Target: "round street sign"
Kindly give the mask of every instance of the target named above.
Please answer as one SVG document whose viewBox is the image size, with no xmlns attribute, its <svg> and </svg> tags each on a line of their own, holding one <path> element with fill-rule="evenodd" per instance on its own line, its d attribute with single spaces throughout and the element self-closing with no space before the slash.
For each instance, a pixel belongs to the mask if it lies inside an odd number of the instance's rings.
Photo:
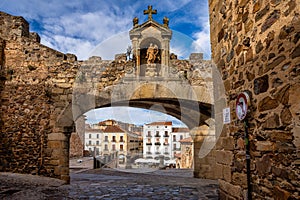
<svg viewBox="0 0 300 200">
<path fill-rule="evenodd" d="M 241 120 L 245 119 L 246 115 L 247 115 L 248 107 L 250 104 L 250 99 L 248 94 L 246 93 L 248 92 L 243 92 L 239 94 L 237 98 L 236 105 L 236 114 L 239 120 Z"/>
</svg>

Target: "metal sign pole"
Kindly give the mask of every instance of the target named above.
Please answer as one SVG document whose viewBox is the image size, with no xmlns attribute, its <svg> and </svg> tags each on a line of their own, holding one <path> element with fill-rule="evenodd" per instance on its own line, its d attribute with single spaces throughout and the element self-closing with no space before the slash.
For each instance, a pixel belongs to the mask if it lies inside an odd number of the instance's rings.
<svg viewBox="0 0 300 200">
<path fill-rule="evenodd" d="M 251 178 L 250 159 L 250 150 L 249 139 L 248 128 L 249 126 L 247 117 L 248 111 L 248 107 L 250 104 L 251 103 L 250 98 L 247 92 L 243 92 L 238 95 L 236 103 L 236 111 L 237 117 L 239 120 L 244 122 L 244 127 L 245 133 L 244 137 L 245 143 L 246 162 L 247 178 L 247 188 L 248 186 L 247 198 L 248 200 L 252 200 Z"/>
<path fill-rule="evenodd" d="M 251 196 L 252 191 L 251 186 L 251 177 L 250 160 L 250 147 L 249 143 L 248 126 L 248 121 L 246 117 L 244 120 L 245 136 L 245 141 L 246 157 L 246 161 L 247 177 L 247 189 L 248 187 L 247 198 L 248 200 L 252 200 L 252 194 Z"/>
</svg>

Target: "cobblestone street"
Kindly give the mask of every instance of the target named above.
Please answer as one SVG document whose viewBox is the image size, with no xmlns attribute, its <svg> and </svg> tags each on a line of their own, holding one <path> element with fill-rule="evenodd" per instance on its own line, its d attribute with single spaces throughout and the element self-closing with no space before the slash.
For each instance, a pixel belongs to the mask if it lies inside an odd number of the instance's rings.
<svg viewBox="0 0 300 200">
<path fill-rule="evenodd" d="M 0 173 L 0 199 L 31 199 L 29 200 L 39 199 L 104 199 L 108 200 L 119 199 L 140 200 L 157 199 L 204 199 L 218 199 L 218 188 L 217 181 L 192 178 L 192 171 L 188 170 L 177 170 L 173 169 L 165 170 L 161 170 L 144 173 L 137 173 L 138 171 L 126 172 L 112 169 L 97 169 L 84 171 L 72 170 L 71 177 L 71 185 L 63 185 L 61 181 L 54 179 L 29 175 L 25 175 L 6 173 Z"/>
</svg>

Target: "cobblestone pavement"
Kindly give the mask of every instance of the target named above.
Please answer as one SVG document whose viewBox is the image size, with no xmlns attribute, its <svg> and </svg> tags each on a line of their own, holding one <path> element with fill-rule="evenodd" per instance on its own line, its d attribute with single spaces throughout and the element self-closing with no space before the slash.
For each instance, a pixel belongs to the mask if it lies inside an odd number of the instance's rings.
<svg viewBox="0 0 300 200">
<path fill-rule="evenodd" d="M 77 170 L 72 170 L 71 177 L 71 185 L 64 185 L 62 181 L 54 179 L 29 175 L 25 175 L 6 173 L 0 173 L 0 199 L 6 200 L 19 199 L 27 200 L 52 199 L 84 199 L 91 200 L 95 199 L 112 200 L 118 199 L 139 200 L 143 200 L 158 199 L 156 200 L 171 199 L 177 200 L 198 199 L 218 199 L 218 188 L 217 181 L 212 180 L 196 179 L 191 177 L 193 171 L 187 170 L 178 170 L 173 169 L 165 170 L 160 170 L 144 173 L 131 173 L 136 171 L 123 171 L 111 169 L 98 169 L 94 170 L 90 170 L 78 172 Z"/>
</svg>

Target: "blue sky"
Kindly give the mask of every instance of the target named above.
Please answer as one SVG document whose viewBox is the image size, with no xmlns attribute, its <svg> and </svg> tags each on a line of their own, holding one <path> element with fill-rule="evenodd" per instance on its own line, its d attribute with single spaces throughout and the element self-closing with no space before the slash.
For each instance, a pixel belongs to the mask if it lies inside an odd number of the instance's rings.
<svg viewBox="0 0 300 200">
<path fill-rule="evenodd" d="M 169 26 L 173 33 L 173 37 L 171 41 L 171 52 L 177 54 L 181 59 L 188 58 L 189 54 L 193 52 L 203 52 L 205 59 L 210 59 L 209 17 L 208 14 L 208 0 L 150 0 L 146 1 L 138 0 L 74 0 L 70 1 L 54 0 L 1 0 L 0 5 L 0 10 L 16 16 L 23 16 L 30 24 L 30 31 L 36 32 L 40 35 L 42 44 L 60 51 L 64 53 L 71 53 L 76 54 L 79 60 L 84 60 L 94 55 L 100 56 L 104 59 L 113 59 L 115 54 L 121 53 L 125 53 L 127 48 L 130 43 L 128 32 L 132 27 L 132 19 L 137 16 L 140 24 L 147 20 L 147 16 L 143 14 L 143 10 L 147 9 L 148 5 L 152 5 L 153 9 L 157 9 L 157 15 L 153 15 L 154 20 L 160 23 L 165 15 L 170 19 Z M 89 123 L 91 123 L 107 119 L 113 119 L 140 124 L 142 120 L 146 123 L 153 121 L 171 120 L 178 125 L 183 125 L 172 117 L 160 113 L 142 109 L 126 108 L 110 108 L 105 110 L 91 111 L 87 114 Z"/>
<path fill-rule="evenodd" d="M 153 5 L 153 9 L 157 9 L 157 15 L 153 15 L 154 20 L 160 23 L 165 15 L 170 19 L 169 26 L 174 32 L 171 44 L 171 51 L 175 53 L 181 58 L 187 58 L 191 52 L 203 52 L 206 59 L 210 59 L 209 25 L 208 8 L 208 0 L 150 0 L 146 1 L 138 0 L 112 0 L 108 1 L 102 0 L 74 0 L 70 1 L 52 0 L 1 0 L 0 5 L 0 10 L 13 15 L 22 16 L 30 23 L 31 31 L 39 33 L 41 37 L 41 43 L 65 53 L 71 53 L 76 54 L 79 60 L 84 60 L 96 53 L 104 59 L 109 59 L 113 58 L 115 54 L 126 52 L 126 48 L 130 44 L 128 32 L 132 27 L 132 19 L 138 16 L 140 24 L 147 20 L 147 16 L 143 14 L 143 10 L 147 9 L 147 5 Z"/>
<path fill-rule="evenodd" d="M 159 109 L 163 112 L 158 112 L 156 111 L 137 108 L 129 107 L 111 107 L 113 108 L 107 107 L 109 108 L 104 108 L 92 110 L 86 113 L 85 114 L 87 119 L 87 123 L 92 124 L 93 124 L 109 119 L 114 119 L 114 120 L 128 123 L 132 124 L 141 125 L 153 122 L 162 121 L 172 121 L 174 127 L 185 127 L 186 125 L 179 120 L 169 115 L 162 113 L 164 112 L 163 108 Z"/>
</svg>

